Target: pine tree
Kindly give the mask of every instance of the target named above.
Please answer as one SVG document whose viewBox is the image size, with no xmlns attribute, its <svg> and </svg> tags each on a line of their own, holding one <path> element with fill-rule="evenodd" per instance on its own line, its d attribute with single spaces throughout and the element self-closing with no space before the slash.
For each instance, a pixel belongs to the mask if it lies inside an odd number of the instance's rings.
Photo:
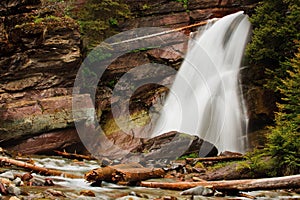
<svg viewBox="0 0 300 200">
<path fill-rule="evenodd" d="M 256 9 L 254 15 L 250 17 L 253 27 L 253 35 L 251 43 L 247 46 L 247 55 L 251 64 L 262 68 L 266 74 L 262 84 L 271 90 L 273 90 L 278 97 L 277 102 L 278 112 L 275 113 L 275 125 L 269 128 L 271 133 L 267 136 L 267 141 L 264 150 L 257 150 L 250 154 L 249 158 L 251 169 L 255 172 L 271 176 L 295 174 L 300 173 L 300 133 L 300 72 L 300 50 L 299 46 L 300 36 L 300 0 L 262 0 Z"/>
<path fill-rule="evenodd" d="M 277 87 L 281 82 L 277 79 L 273 79 L 274 75 L 275 75 L 281 79 L 288 75 L 286 72 L 288 66 L 282 66 L 280 63 L 285 61 L 293 57 L 297 50 L 294 42 L 300 39 L 300 0 L 263 0 L 257 7 L 254 14 L 250 17 L 250 20 L 253 25 L 253 35 L 251 43 L 247 46 L 247 53 L 251 65 L 255 65 L 265 69 L 266 74 L 268 74 L 264 83 L 270 89 L 277 91 Z"/>
<path fill-rule="evenodd" d="M 271 162 L 273 162 L 274 170 L 277 175 L 284 175 L 295 174 L 300 173 L 300 93 L 299 95 L 300 87 L 300 47 L 299 51 L 293 59 L 282 64 L 291 69 L 287 71 L 288 75 L 285 79 L 281 79 L 281 83 L 278 87 L 278 89 L 281 93 L 283 95 L 282 99 L 282 103 L 278 103 L 279 112 L 276 113 L 276 126 L 271 128 L 271 133 L 268 137 L 268 141 L 265 151 L 272 157 Z"/>
</svg>

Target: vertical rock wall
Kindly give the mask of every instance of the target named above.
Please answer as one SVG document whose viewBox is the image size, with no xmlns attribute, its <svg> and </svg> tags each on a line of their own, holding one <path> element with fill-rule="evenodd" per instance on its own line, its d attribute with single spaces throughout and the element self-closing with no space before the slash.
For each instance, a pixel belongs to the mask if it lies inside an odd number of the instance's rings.
<svg viewBox="0 0 300 200">
<path fill-rule="evenodd" d="M 83 59 L 83 54 L 78 24 L 73 19 L 62 15 L 63 7 L 57 3 L 48 4 L 39 0 L 7 0 L 0 3 L 0 146 L 27 153 L 41 153 L 56 149 L 61 149 L 70 146 L 78 149 L 82 149 L 79 144 L 80 140 L 74 127 L 74 120 L 71 113 L 72 88 L 77 71 Z M 189 0 L 187 4 L 171 0 L 126 0 L 133 13 L 134 17 L 119 26 L 125 31 L 133 28 L 150 26 L 176 28 L 206 20 L 210 18 L 219 17 L 241 10 L 250 11 L 257 1 L 225 0 Z M 111 96 L 113 86 L 123 74 L 137 66 L 147 63 L 156 62 L 166 64 L 176 69 L 180 66 L 186 47 L 186 43 L 178 43 L 164 49 L 143 50 L 124 55 L 116 60 L 106 71 L 99 85 L 96 103 L 102 114 L 101 119 L 103 127 L 110 131 L 112 139 L 118 138 L 119 129 L 114 122 L 110 112 Z M 146 86 L 136 91 L 132 99 L 134 112 L 143 113 L 142 118 L 149 118 L 145 112 L 151 107 L 159 94 L 166 92 L 164 88 L 153 86 Z M 82 109 L 93 109 L 89 94 L 81 96 L 86 102 Z M 257 101 L 259 105 L 253 104 L 255 109 L 264 104 L 265 100 Z M 166 77 L 165 81 L 169 83 L 171 78 Z M 253 94 L 249 100 L 253 103 Z M 40 146 L 40 148 L 33 148 L 33 146 Z M 250 72 L 244 75 L 249 77 Z"/>
<path fill-rule="evenodd" d="M 18 150 L 18 141 L 35 136 L 40 134 L 63 129 L 73 127 L 73 119 L 71 109 L 71 92 L 76 73 L 82 61 L 82 51 L 79 27 L 77 23 L 72 19 L 68 17 L 62 16 L 62 7 L 58 4 L 49 4 L 40 2 L 40 0 L 9 0 L 0 2 L 0 137 L 1 145 L 5 146 L 6 143 L 13 146 Z M 77 133 L 73 131 L 70 140 L 65 140 L 61 136 L 61 141 L 59 146 L 69 145 L 78 142 L 78 138 Z M 35 149 L 33 145 L 23 152 L 29 152 Z M 66 139 L 72 133 L 68 132 L 63 132 Z M 45 144 L 48 138 L 43 138 Z M 42 146 L 41 142 L 35 146 Z"/>
</svg>

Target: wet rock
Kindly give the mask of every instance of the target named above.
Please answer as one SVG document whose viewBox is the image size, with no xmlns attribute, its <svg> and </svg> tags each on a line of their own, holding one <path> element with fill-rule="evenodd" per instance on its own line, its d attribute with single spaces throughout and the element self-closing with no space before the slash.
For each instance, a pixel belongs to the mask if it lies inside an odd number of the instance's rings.
<svg viewBox="0 0 300 200">
<path fill-rule="evenodd" d="M 104 200 L 105 198 L 91 197 L 84 196 L 80 196 L 76 198 L 74 198 L 72 199 L 79 200 L 94 200 L 98 199 L 102 200 L 103 199 Z"/>
<path fill-rule="evenodd" d="M 12 181 L 6 178 L 0 178 L 0 183 L 5 184 L 3 185 L 8 185 L 12 184 Z"/>
<path fill-rule="evenodd" d="M 232 163 L 222 167 L 211 171 L 207 171 L 205 174 L 201 174 L 200 173 L 199 178 L 206 180 L 228 180 L 243 179 L 250 178 L 260 177 L 265 176 L 257 173 L 257 174 L 250 173 L 250 170 L 246 168 L 241 168 L 240 164 L 238 163 Z"/>
<path fill-rule="evenodd" d="M 41 178 L 33 177 L 30 181 L 29 183 L 26 183 L 30 185 L 31 184 L 33 186 L 44 186 L 45 184 L 45 180 Z"/>
<path fill-rule="evenodd" d="M 46 178 L 44 184 L 46 186 L 53 186 L 56 184 L 54 184 L 52 179 L 48 178 Z"/>
<path fill-rule="evenodd" d="M 96 196 L 94 192 L 90 190 L 82 190 L 81 192 L 80 190 L 80 195 L 94 197 Z"/>
<path fill-rule="evenodd" d="M 1 182 L 0 183 L 0 194 L 2 194 L 6 195 L 7 194 L 7 190 L 5 186 L 6 185 Z"/>
<path fill-rule="evenodd" d="M 224 193 L 219 191 L 215 191 L 215 192 L 214 196 L 219 197 L 224 197 L 226 195 Z"/>
<path fill-rule="evenodd" d="M 2 178 L 5 178 L 10 180 L 14 180 L 14 175 L 12 171 L 7 171 L 5 172 L 0 174 L 1 179 Z"/>
<path fill-rule="evenodd" d="M 7 188 L 7 192 L 10 194 L 17 196 L 19 196 L 21 193 L 21 189 L 19 188 L 14 185 L 9 185 Z"/>
<path fill-rule="evenodd" d="M 46 189 L 48 190 L 44 191 L 44 194 L 47 196 L 62 197 L 66 197 L 66 195 L 61 191 L 56 190 L 52 189 Z"/>
<path fill-rule="evenodd" d="M 150 161 L 155 160 L 156 162 L 156 166 L 160 165 L 162 166 L 170 163 L 170 161 L 174 160 L 181 156 L 186 155 L 193 153 L 204 155 L 215 156 L 217 155 L 217 150 L 215 146 L 210 143 L 203 140 L 196 136 L 191 135 L 174 131 L 172 131 L 167 133 L 157 136 L 153 138 L 140 140 L 141 144 L 134 148 L 128 156 L 123 159 L 123 163 L 128 161 L 132 155 L 137 154 L 140 158 L 146 162 L 150 160 Z M 174 164 L 173 167 L 177 167 Z"/>
<path fill-rule="evenodd" d="M 225 152 L 221 152 L 219 156 L 243 156 L 243 154 L 242 153 L 227 151 L 223 151 Z"/>
<path fill-rule="evenodd" d="M 8 199 L 10 200 L 19 200 L 21 199 L 15 196 L 13 196 Z"/>
<path fill-rule="evenodd" d="M 24 173 L 21 178 L 22 181 L 28 181 L 32 179 L 33 177 L 31 173 Z"/>
<path fill-rule="evenodd" d="M 3 155 L 1 156 L 12 157 L 11 154 L 6 151 L 8 150 L 4 150 L 1 146 L 0 148 L 0 154 Z"/>
<path fill-rule="evenodd" d="M 132 196 L 137 196 L 137 194 L 133 191 L 132 191 L 128 194 Z"/>
<path fill-rule="evenodd" d="M 176 200 L 179 198 L 172 196 L 164 196 L 160 199 L 165 200 Z"/>
<path fill-rule="evenodd" d="M 214 194 L 214 191 L 212 189 L 205 187 L 201 186 L 197 186 L 197 187 L 192 188 L 184 191 L 179 194 L 182 195 L 195 195 L 210 196 Z"/>
<path fill-rule="evenodd" d="M 193 176 L 192 179 L 194 182 L 201 182 L 205 181 L 205 180 L 198 178 L 200 177 Z"/>
<path fill-rule="evenodd" d="M 20 186 L 24 185 L 24 184 L 20 177 L 16 177 L 13 181 L 13 184 L 17 185 L 15 186 Z"/>
<path fill-rule="evenodd" d="M 145 198 L 142 198 L 134 196 L 126 196 L 118 198 L 115 200 L 141 200 Z"/>
</svg>

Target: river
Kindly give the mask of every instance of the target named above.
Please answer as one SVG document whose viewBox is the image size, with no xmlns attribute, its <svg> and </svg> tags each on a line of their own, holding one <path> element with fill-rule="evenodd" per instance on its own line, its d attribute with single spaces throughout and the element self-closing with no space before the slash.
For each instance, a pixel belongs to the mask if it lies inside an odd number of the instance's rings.
<svg viewBox="0 0 300 200">
<path fill-rule="evenodd" d="M 19 198 L 27 200 L 32 199 L 87 199 L 112 200 L 117 199 L 121 200 L 126 199 L 130 200 L 141 199 L 154 199 L 175 200 L 204 199 L 202 200 L 211 199 L 250 199 L 246 197 L 227 196 L 225 197 L 212 197 L 196 196 L 193 198 L 189 195 L 180 195 L 181 191 L 177 191 L 157 189 L 140 187 L 124 186 L 103 182 L 102 187 L 93 187 L 83 179 L 73 179 L 55 176 L 46 177 L 32 172 L 33 179 L 32 180 L 33 183 L 44 182 L 46 178 L 51 179 L 55 186 L 21 186 L 22 194 Z M 96 161 L 77 161 L 54 156 L 48 157 L 42 156 L 36 157 L 32 158 L 35 165 L 48 168 L 55 169 L 74 174 L 81 175 L 92 169 L 100 167 Z M 259 191 L 243 193 L 255 197 L 257 199 L 300 199 L 300 195 L 282 190 L 283 191 Z M 16 168 L 8 171 L 14 174 L 26 173 L 19 168 Z M 87 193 L 94 194 L 94 197 L 80 195 L 80 193 L 89 194 Z M 4 173 L 5 169 L 7 174 L 7 168 L 2 168 L 1 171 L 0 178 Z"/>
</svg>

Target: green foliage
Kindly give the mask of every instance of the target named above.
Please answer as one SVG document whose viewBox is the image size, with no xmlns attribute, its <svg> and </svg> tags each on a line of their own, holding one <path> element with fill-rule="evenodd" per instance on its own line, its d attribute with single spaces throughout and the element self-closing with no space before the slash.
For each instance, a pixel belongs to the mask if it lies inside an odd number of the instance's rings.
<svg viewBox="0 0 300 200">
<path fill-rule="evenodd" d="M 188 7 L 189 0 L 176 0 L 174 1 L 182 3 L 184 8 L 187 9 Z"/>
<path fill-rule="evenodd" d="M 217 162 L 212 164 L 212 165 L 206 168 L 210 171 L 213 171 L 218 169 L 223 168 L 229 165 L 231 165 L 235 163 L 239 163 L 239 161 L 220 161 L 222 162 Z"/>
<path fill-rule="evenodd" d="M 297 49 L 294 44 L 295 40 L 300 40 L 300 28 L 299 24 L 300 20 L 300 0 L 263 0 L 256 9 L 254 15 L 250 17 L 250 20 L 253 25 L 253 35 L 251 43 L 247 46 L 247 55 L 249 58 L 250 64 L 258 65 L 264 68 L 268 69 L 269 78 L 265 81 L 268 88 L 275 90 L 278 85 L 278 80 L 274 80 L 271 78 L 275 74 L 281 78 L 286 76 L 286 68 L 280 65 L 280 63 L 293 56 Z"/>
<path fill-rule="evenodd" d="M 34 17 L 34 23 L 40 23 L 45 22 L 58 21 L 58 22 L 62 20 L 62 18 L 60 17 L 55 16 L 51 15 L 47 15 L 49 16 L 43 17 L 38 16 Z"/>
<path fill-rule="evenodd" d="M 283 79 L 276 78 L 280 80 L 278 88 L 282 95 L 282 103 L 278 103 L 279 110 L 276 114 L 275 121 L 276 123 L 274 127 L 270 127 L 271 133 L 268 135 L 266 147 L 262 150 L 256 151 L 248 156 L 250 163 L 249 168 L 256 173 L 264 173 L 270 176 L 276 176 L 296 174 L 300 173 L 300 101 L 300 96 L 299 92 L 300 86 L 300 47 L 299 51 L 294 58 L 289 61 L 282 63 L 282 65 L 289 68 L 287 72 L 288 76 Z M 267 156 L 271 159 L 264 160 Z"/>
<path fill-rule="evenodd" d="M 183 160 L 187 158 L 198 158 L 199 157 L 197 153 L 190 153 L 192 154 L 184 155 L 178 158 L 178 160 Z"/>
<path fill-rule="evenodd" d="M 257 177 L 274 176 L 276 175 L 276 171 L 274 171 L 273 166 L 273 162 L 270 161 L 270 157 L 265 149 L 257 149 L 252 152 L 248 152 L 245 156 L 247 160 L 244 162 L 240 164 L 240 168 L 248 168 L 253 177 Z"/>
<path fill-rule="evenodd" d="M 128 6 L 121 0 L 101 0 L 103 1 L 95 0 L 87 0 L 83 7 L 78 10 L 72 12 L 72 17 L 78 20 L 84 40 L 87 42 L 87 47 L 90 49 L 96 46 L 101 43 L 104 39 L 113 35 L 118 32 L 118 26 L 119 22 L 130 17 L 130 12 Z"/>
<path fill-rule="evenodd" d="M 300 173 L 300 105 L 300 96 L 299 92 L 300 86 L 300 48 L 297 50 L 299 51 L 294 58 L 289 61 L 283 63 L 282 66 L 287 66 L 290 70 L 287 71 L 288 75 L 285 79 L 281 79 L 277 89 L 283 94 L 282 103 L 278 103 L 279 112 L 276 113 L 276 123 L 275 127 L 271 127 L 272 133 L 268 137 L 268 143 L 266 149 L 272 157 L 274 162 L 274 166 L 279 175 L 283 175 Z"/>
<path fill-rule="evenodd" d="M 147 4 L 145 4 L 142 6 L 142 10 L 146 10 L 151 8 L 152 7 Z"/>
<path fill-rule="evenodd" d="M 296 174 L 300 172 L 300 149 L 300 99 L 299 95 L 300 83 L 300 50 L 297 41 L 300 40 L 300 0 L 263 0 L 256 9 L 255 13 L 250 19 L 253 25 L 253 35 L 251 43 L 247 46 L 247 54 L 250 64 L 260 66 L 264 69 L 267 76 L 264 82 L 266 87 L 272 90 L 278 94 L 278 104 L 277 102 L 278 111 L 275 115 L 275 125 L 269 128 L 271 131 L 267 138 L 267 142 L 264 149 L 256 151 L 248 156 L 249 165 L 249 169 L 255 173 L 261 173 L 270 176 Z"/>
<path fill-rule="evenodd" d="M 132 50 L 131 53 L 135 53 L 143 51 L 147 51 L 147 50 L 159 48 L 161 46 L 148 46 L 150 47 L 145 47 L 137 49 Z"/>
</svg>

